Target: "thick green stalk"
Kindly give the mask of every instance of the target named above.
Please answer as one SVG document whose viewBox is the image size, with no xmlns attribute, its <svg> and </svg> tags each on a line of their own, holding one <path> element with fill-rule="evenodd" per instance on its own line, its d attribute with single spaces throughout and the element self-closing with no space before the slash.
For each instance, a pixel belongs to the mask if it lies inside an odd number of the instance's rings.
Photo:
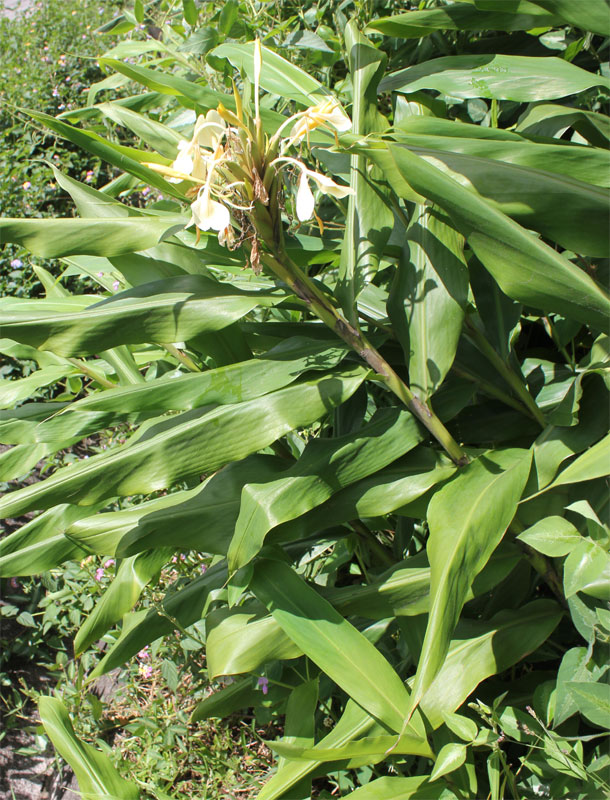
<svg viewBox="0 0 610 800">
<path fill-rule="evenodd" d="M 344 340 L 379 375 L 384 379 L 386 384 L 394 393 L 439 442 L 457 466 L 465 465 L 469 460 L 467 455 L 452 437 L 438 417 L 425 404 L 420 401 L 386 361 L 370 343 L 359 329 L 350 324 L 309 277 L 302 273 L 298 266 L 293 263 L 285 253 L 276 255 L 262 254 L 262 261 L 332 330 Z"/>
</svg>

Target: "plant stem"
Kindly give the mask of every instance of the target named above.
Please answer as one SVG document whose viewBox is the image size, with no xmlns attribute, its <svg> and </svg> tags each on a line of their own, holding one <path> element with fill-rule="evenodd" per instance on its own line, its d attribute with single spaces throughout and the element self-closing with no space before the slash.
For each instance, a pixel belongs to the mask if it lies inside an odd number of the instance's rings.
<svg viewBox="0 0 610 800">
<path fill-rule="evenodd" d="M 80 359 L 74 358 L 68 358 L 67 360 L 79 369 L 84 374 L 88 376 L 93 380 L 106 388 L 116 388 L 117 385 L 93 369 L 85 362 Z"/>
<path fill-rule="evenodd" d="M 191 371 L 199 373 L 203 371 L 193 362 L 191 358 L 170 343 L 165 343 L 162 345 L 167 352 L 174 357 Z"/>
<path fill-rule="evenodd" d="M 410 389 L 387 362 L 370 343 L 358 328 L 350 324 L 309 277 L 304 274 L 284 253 L 276 255 L 264 253 L 262 260 L 325 324 L 345 341 L 376 373 L 382 377 L 389 388 L 440 443 L 456 465 L 461 466 L 469 462 L 468 456 L 452 437 L 438 417 Z"/>
<path fill-rule="evenodd" d="M 529 414 L 542 428 L 546 428 L 546 421 L 542 412 L 537 405 L 528 390 L 524 382 L 510 367 L 470 320 L 466 318 L 465 322 L 469 337 L 480 351 L 491 363 L 523 403 Z"/>
</svg>

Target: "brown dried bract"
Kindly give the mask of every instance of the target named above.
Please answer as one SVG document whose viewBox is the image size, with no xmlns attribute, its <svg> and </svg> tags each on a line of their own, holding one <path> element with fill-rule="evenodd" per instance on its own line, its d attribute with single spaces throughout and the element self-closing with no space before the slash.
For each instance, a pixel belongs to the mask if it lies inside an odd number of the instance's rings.
<svg viewBox="0 0 610 800">
<path fill-rule="evenodd" d="M 253 188 L 254 198 L 260 201 L 263 205 L 267 206 L 269 202 L 269 195 L 255 167 L 253 167 L 252 170 Z"/>
</svg>

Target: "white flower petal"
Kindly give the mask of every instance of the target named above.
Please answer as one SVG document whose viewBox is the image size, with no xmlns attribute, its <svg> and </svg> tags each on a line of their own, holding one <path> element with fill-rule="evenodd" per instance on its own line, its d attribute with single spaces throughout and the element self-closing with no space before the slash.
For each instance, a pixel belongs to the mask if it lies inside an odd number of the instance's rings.
<svg viewBox="0 0 610 800">
<path fill-rule="evenodd" d="M 312 178 L 322 193 L 333 196 L 339 199 L 343 198 L 354 193 L 353 189 L 347 186 L 343 186 L 335 183 L 331 178 L 323 174 L 308 170 L 307 173 L 309 178 Z"/>
<path fill-rule="evenodd" d="M 337 106 L 327 117 L 327 122 L 335 128 L 338 132 L 343 132 L 351 129 L 352 123 L 348 116 Z"/>
<path fill-rule="evenodd" d="M 178 154 L 171 166 L 176 171 L 187 175 L 191 175 L 193 170 L 193 154 L 192 143 L 185 140 L 178 143 Z M 172 183 L 179 183 L 182 179 L 174 177 L 167 180 Z"/>
<path fill-rule="evenodd" d="M 306 171 L 302 171 L 299 182 L 296 200 L 296 210 L 297 216 L 300 221 L 307 221 L 313 216 L 314 210 L 314 197 L 309 185 Z"/>
<path fill-rule="evenodd" d="M 198 228 L 204 231 L 212 229 L 218 231 L 225 229 L 230 223 L 230 214 L 228 209 L 220 203 L 211 199 L 208 188 L 201 192 L 197 198 L 191 205 L 192 216 L 189 226 L 194 223 Z"/>
</svg>

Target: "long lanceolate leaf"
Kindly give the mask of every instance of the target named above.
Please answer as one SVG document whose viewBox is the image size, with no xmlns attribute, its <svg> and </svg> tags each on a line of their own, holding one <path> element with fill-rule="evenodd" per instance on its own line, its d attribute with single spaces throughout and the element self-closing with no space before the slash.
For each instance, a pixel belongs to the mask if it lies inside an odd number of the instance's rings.
<svg viewBox="0 0 610 800">
<path fill-rule="evenodd" d="M 185 411 L 206 405 L 238 403 L 275 391 L 294 381 L 304 371 L 328 369 L 336 365 L 346 353 L 346 348 L 338 344 L 295 337 L 281 343 L 258 358 L 199 373 L 167 377 L 108 390 L 100 394 L 93 394 L 69 405 L 60 414 L 56 404 L 29 404 L 26 408 L 37 414 L 30 420 L 17 410 L 13 417 L 6 411 L 0 418 L 0 441 L 5 443 L 52 442 L 70 437 L 84 436 L 98 430 L 125 422 L 136 423 L 169 411 Z"/>
<path fill-rule="evenodd" d="M 295 427 L 311 424 L 348 398 L 358 388 L 368 372 L 360 367 L 307 381 L 246 403 L 225 406 L 209 411 L 200 409 L 155 423 L 127 446 L 61 469 L 48 479 L 8 494 L 0 502 L 0 515 L 17 515 L 33 508 L 48 508 L 61 500 L 88 506 L 103 498 L 149 492 L 169 487 L 175 482 L 207 472 L 212 472 L 230 461 L 238 460 L 267 446 Z"/>
<path fill-rule="evenodd" d="M 100 800 L 105 797 L 114 800 L 137 800 L 140 796 L 139 787 L 122 778 L 107 756 L 103 754 L 90 745 L 80 740 L 76 735 L 66 709 L 60 701 L 52 697 L 41 697 L 39 701 L 39 711 L 45 731 L 60 754 L 70 765 L 77 779 L 80 791 L 84 800 Z"/>
<path fill-rule="evenodd" d="M 395 731 L 400 730 L 409 704 L 409 697 L 402 681 L 378 650 L 295 573 L 292 569 L 283 563 L 262 559 L 257 562 L 251 586 L 256 595 L 264 602 L 281 627 L 297 645 L 357 702 L 373 716 Z M 421 725 L 415 718 L 409 732 L 416 737 L 424 735 Z"/>
<path fill-rule="evenodd" d="M 567 317 L 604 330 L 610 310 L 610 301 L 606 293 L 583 271 L 476 195 L 442 172 L 405 148 L 395 144 L 388 144 L 387 150 L 367 149 L 368 156 L 383 169 L 387 180 L 398 194 L 412 199 L 414 192 L 434 202 L 446 212 L 463 235 L 479 259 L 509 297 L 537 308 L 553 310 Z"/>
<path fill-rule="evenodd" d="M 491 452 L 481 456 L 435 494 L 430 504 L 428 516 L 430 535 L 427 547 L 431 570 L 431 605 L 428 623 L 413 689 L 412 702 L 415 707 L 431 684 L 445 659 L 451 637 L 473 579 L 480 572 L 504 534 L 514 515 L 530 471 L 531 451 L 511 450 Z"/>
<path fill-rule="evenodd" d="M 523 101 L 547 100 L 581 92 L 595 86 L 608 86 L 608 78 L 591 73 L 559 58 L 536 58 L 521 56 L 484 54 L 451 56 L 431 60 L 386 76 L 379 86 L 380 91 L 400 90 L 409 93 L 425 89 L 435 89 L 453 97 L 470 98 L 477 97 Z"/>
<path fill-rule="evenodd" d="M 228 554 L 229 567 L 232 572 L 247 564 L 261 548 L 265 537 L 271 528 L 303 514 L 327 500 L 337 491 L 383 467 L 417 445 L 423 435 L 422 429 L 409 413 L 394 410 L 382 412 L 356 435 L 349 435 L 336 440 L 318 440 L 311 443 L 305 450 L 298 462 L 279 479 L 269 484 L 250 484 L 244 487 L 239 517 Z"/>
<path fill-rule="evenodd" d="M 175 219 L 164 222 L 156 218 L 139 217 L 130 219 L 18 219 L 6 218 L 0 219 L 0 244 L 13 243 L 21 245 L 35 255 L 51 258 L 73 255 L 116 256 L 153 247 L 168 233 L 183 226 Z"/>
<path fill-rule="evenodd" d="M 205 331 L 219 330 L 233 323 L 261 303 L 274 303 L 273 298 L 254 292 L 245 292 L 200 276 L 190 275 L 142 285 L 91 305 L 84 311 L 62 314 L 48 308 L 50 301 L 42 300 L 10 301 L 3 315 L 3 334 L 15 340 L 67 356 L 89 354 L 127 343 L 157 342 L 164 343 L 181 342 Z"/>
</svg>

